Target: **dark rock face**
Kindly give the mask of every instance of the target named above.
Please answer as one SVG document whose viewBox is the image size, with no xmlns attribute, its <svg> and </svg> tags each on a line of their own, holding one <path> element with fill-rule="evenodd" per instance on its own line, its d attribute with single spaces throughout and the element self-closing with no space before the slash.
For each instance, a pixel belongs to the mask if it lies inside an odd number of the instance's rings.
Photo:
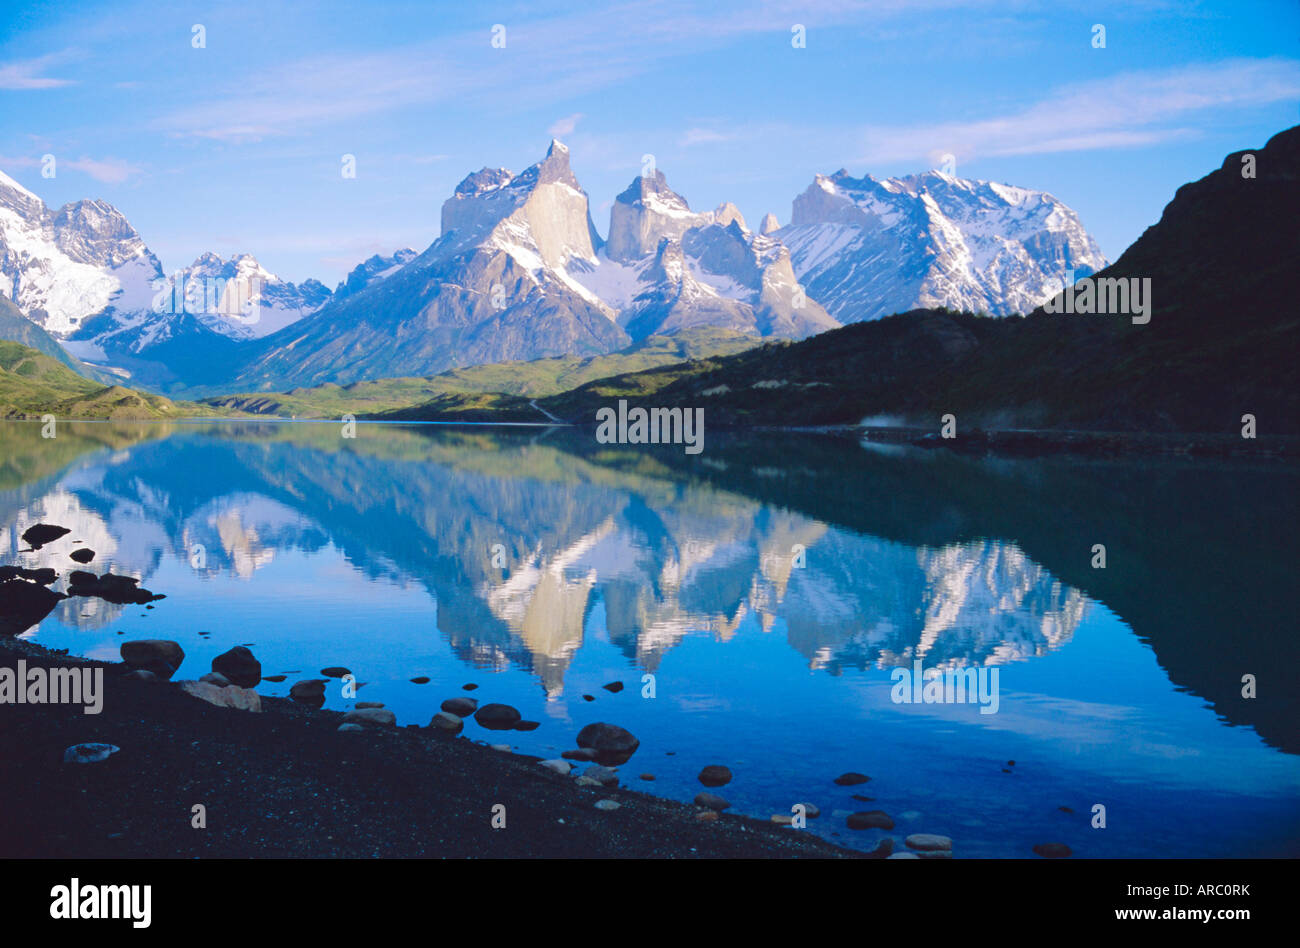
<svg viewBox="0 0 1300 948">
<path fill-rule="evenodd" d="M 521 713 L 516 709 L 508 705 L 496 703 L 492 703 L 483 706 L 474 713 L 475 720 L 482 726 L 492 730 L 505 730 L 514 729 L 521 719 Z"/>
<path fill-rule="evenodd" d="M 65 596 L 48 590 L 42 583 L 25 581 L 21 579 L 7 579 L 0 582 L 0 635 L 17 635 L 43 620 Z"/>
<path fill-rule="evenodd" d="M 212 670 L 222 675 L 233 684 L 245 688 L 251 688 L 260 683 L 262 676 L 262 665 L 245 646 L 237 646 L 212 659 Z"/>
<path fill-rule="evenodd" d="M 124 642 L 120 645 L 120 653 L 124 662 L 133 669 L 143 669 L 151 672 L 161 679 L 170 679 L 183 661 L 186 654 L 178 643 L 168 640 L 133 640 Z"/>
<path fill-rule="evenodd" d="M 39 523 L 30 527 L 21 535 L 23 540 L 34 550 L 38 550 L 43 546 L 71 532 L 70 529 L 55 525 Z"/>
<path fill-rule="evenodd" d="M 616 766 L 625 762 L 634 754 L 639 745 L 639 740 L 628 731 L 621 727 L 602 722 L 586 725 L 579 733 L 576 738 L 579 747 L 591 748 L 596 751 L 598 763 L 609 766 Z"/>
<path fill-rule="evenodd" d="M 75 571 L 71 573 L 67 596 L 97 597 L 114 604 L 146 604 L 166 597 L 138 587 L 139 579 L 107 573 L 100 577 L 84 571 Z"/>
</svg>

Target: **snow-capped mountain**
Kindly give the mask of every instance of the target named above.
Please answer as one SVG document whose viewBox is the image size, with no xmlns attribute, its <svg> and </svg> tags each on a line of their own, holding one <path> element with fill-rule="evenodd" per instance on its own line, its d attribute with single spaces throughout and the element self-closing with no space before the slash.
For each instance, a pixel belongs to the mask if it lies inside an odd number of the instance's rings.
<svg viewBox="0 0 1300 948">
<path fill-rule="evenodd" d="M 454 366 L 575 354 L 604 354 L 628 345 L 630 338 L 616 323 L 617 311 L 569 274 L 572 265 L 594 266 L 600 239 L 590 219 L 587 196 L 570 169 L 568 149 L 553 140 L 545 158 L 517 175 L 503 168 L 481 170 L 464 178 L 441 208 L 441 236 L 424 252 L 388 276 L 334 302 L 291 327 L 251 345 L 249 357 L 238 377 L 220 383 L 252 391 L 390 376 L 433 374 Z"/>
<path fill-rule="evenodd" d="M 488 167 L 463 179 L 441 209 L 441 234 L 422 254 L 408 248 L 364 260 L 332 292 L 315 279 L 296 285 L 277 278 L 248 253 L 225 259 L 206 253 L 185 269 L 167 276 L 121 212 L 101 201 L 79 201 L 52 212 L 32 193 L 0 174 L 0 291 L 79 359 L 129 372 L 134 383 L 164 389 L 255 390 L 403 375 L 425 375 L 462 365 L 614 351 L 649 335 L 706 326 L 795 340 L 847 323 L 922 307 L 947 306 L 999 315 L 1030 310 L 1060 290 L 1067 270 L 1084 277 L 1107 263 L 1073 211 L 1043 192 L 953 177 L 939 172 L 882 180 L 822 174 L 797 198 L 787 227 L 768 213 L 755 233 L 732 203 L 695 212 L 658 169 L 635 179 L 612 203 L 607 240 L 602 240 L 591 220 L 588 198 L 570 168 L 568 148 L 553 140 L 544 159 L 518 174 Z"/>
<path fill-rule="evenodd" d="M 943 307 L 1002 315 L 1028 312 L 1059 291 L 1068 269 L 1081 279 L 1108 263 L 1071 209 L 1047 193 L 995 183 L 962 179 L 937 171 L 901 178 L 853 178 L 844 169 L 830 176 L 820 175 L 793 203 L 791 224 L 772 233 L 790 249 L 794 272 L 815 299 L 844 324 L 924 307 Z"/>
<path fill-rule="evenodd" d="M 404 248 L 396 251 L 390 256 L 376 254 L 359 264 L 337 286 L 333 295 L 334 299 L 340 299 L 353 294 L 378 281 L 387 278 L 419 255 L 414 249 Z"/>
<path fill-rule="evenodd" d="M 800 338 L 839 325 L 800 286 L 791 267 L 789 253 L 778 241 L 749 232 L 739 211 L 728 202 L 705 214 L 691 211 L 685 199 L 670 188 L 662 172 L 640 176 L 613 202 L 608 240 L 593 264 L 578 260 L 571 269 L 572 276 L 619 312 L 618 321 L 633 339 L 698 326 L 716 326 L 768 336 Z"/>
<path fill-rule="evenodd" d="M 53 212 L 36 196 L 0 171 L 0 292 L 9 297 L 28 318 L 56 337 L 63 338 L 78 330 L 88 318 L 106 311 L 134 312 L 148 309 L 153 293 L 153 281 L 163 277 L 160 264 L 119 210 L 103 201 L 76 201 Z"/>
</svg>

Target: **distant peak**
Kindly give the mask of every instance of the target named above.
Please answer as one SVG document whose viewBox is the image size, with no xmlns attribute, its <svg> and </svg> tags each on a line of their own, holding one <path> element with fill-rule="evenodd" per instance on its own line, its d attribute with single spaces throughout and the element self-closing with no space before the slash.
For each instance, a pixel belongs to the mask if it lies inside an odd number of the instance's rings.
<svg viewBox="0 0 1300 948">
<path fill-rule="evenodd" d="M 15 191 L 24 196 L 33 200 L 40 201 L 39 197 L 24 187 L 12 178 L 0 171 L 0 186 Z"/>
<path fill-rule="evenodd" d="M 567 155 L 569 151 L 568 147 L 562 143 L 559 139 L 553 138 L 550 143 L 547 154 L 548 158 L 557 153 L 562 153 Z"/>
</svg>

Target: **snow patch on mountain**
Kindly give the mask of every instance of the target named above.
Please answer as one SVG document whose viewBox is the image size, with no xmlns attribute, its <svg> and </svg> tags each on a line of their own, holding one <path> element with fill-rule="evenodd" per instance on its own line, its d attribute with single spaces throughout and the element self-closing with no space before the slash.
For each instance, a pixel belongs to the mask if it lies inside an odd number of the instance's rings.
<svg viewBox="0 0 1300 948">
<path fill-rule="evenodd" d="M 900 178 L 853 178 L 843 169 L 831 176 L 821 175 L 794 201 L 791 224 L 773 233 L 789 249 L 794 272 L 811 294 L 842 322 L 869 320 L 919 307 L 947 307 L 1001 315 L 1029 311 L 1060 290 L 1067 270 L 1084 277 L 1108 263 L 1073 211 L 1046 192 L 983 181 L 962 179 L 937 171 Z"/>
</svg>

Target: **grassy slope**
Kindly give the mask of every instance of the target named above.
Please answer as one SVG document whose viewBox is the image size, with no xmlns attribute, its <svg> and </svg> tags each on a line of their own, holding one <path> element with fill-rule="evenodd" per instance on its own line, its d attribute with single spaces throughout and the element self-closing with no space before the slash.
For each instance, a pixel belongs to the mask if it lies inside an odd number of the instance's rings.
<svg viewBox="0 0 1300 948">
<path fill-rule="evenodd" d="M 357 415 L 393 412 L 428 403 L 436 404 L 443 418 L 450 412 L 515 410 L 530 399 L 556 394 L 608 375 L 638 371 L 707 355 L 737 353 L 756 344 L 756 337 L 727 330 L 706 329 L 667 336 L 652 336 L 621 352 L 586 358 L 573 356 L 532 361 L 491 364 L 451 370 L 432 377 L 385 379 L 341 385 L 330 384 L 282 393 L 250 393 L 205 399 L 204 404 L 253 413 L 302 418 L 337 418 L 348 412 Z M 530 411 L 529 418 L 542 417 Z"/>
<path fill-rule="evenodd" d="M 30 347 L 13 342 L 0 340 L 0 418 L 37 418 L 48 413 L 60 419 L 73 418 L 142 419 L 175 418 L 212 411 L 204 406 L 173 402 L 165 397 L 139 392 L 114 385 L 106 387 L 79 375 L 55 359 Z"/>
<path fill-rule="evenodd" d="M 104 385 L 114 384 L 118 379 L 113 374 L 89 365 L 74 358 L 45 330 L 24 316 L 20 310 L 6 297 L 0 294 L 0 340 L 15 342 L 34 349 L 58 361 L 78 374 Z"/>
</svg>

